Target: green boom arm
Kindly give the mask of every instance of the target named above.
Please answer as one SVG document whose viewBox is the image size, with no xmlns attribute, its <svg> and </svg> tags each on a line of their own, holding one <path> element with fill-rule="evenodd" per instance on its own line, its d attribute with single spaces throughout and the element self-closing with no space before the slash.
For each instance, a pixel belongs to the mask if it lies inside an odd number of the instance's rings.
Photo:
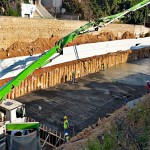
<svg viewBox="0 0 150 150">
<path fill-rule="evenodd" d="M 130 12 L 135 11 L 138 9 L 139 9 L 150 3 L 150 0 L 143 0 L 143 1 L 134 6 L 127 10 L 123 12 L 117 14 L 102 18 L 91 21 L 86 24 L 68 35 L 61 39 L 56 43 L 54 47 L 45 53 L 43 53 L 43 55 L 24 70 L 15 77 L 10 81 L 8 83 L 1 87 L 0 92 L 0 100 L 4 100 L 5 99 L 7 94 L 14 88 L 20 85 L 21 82 L 25 79 L 35 70 L 45 65 L 51 61 L 49 59 L 56 53 L 63 54 L 63 47 L 76 38 L 80 35 L 86 33 L 90 32 L 90 30 L 88 29 L 92 28 L 95 30 L 93 31 L 98 31 L 98 29 L 104 27 L 109 24 L 115 21 L 116 19 L 124 17 L 124 16 Z"/>
</svg>

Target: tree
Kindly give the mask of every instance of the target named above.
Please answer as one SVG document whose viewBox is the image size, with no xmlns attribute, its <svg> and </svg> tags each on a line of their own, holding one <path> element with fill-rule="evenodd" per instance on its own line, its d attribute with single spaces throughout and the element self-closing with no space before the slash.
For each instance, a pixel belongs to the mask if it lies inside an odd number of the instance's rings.
<svg viewBox="0 0 150 150">
<path fill-rule="evenodd" d="M 147 18 L 148 14 L 148 7 L 146 6 L 134 12 L 129 13 L 131 14 L 126 15 L 124 19 L 123 18 L 123 22 L 133 24 L 141 24 L 145 22 L 143 21 Z M 140 0 L 129 0 L 126 2 L 124 2 L 124 5 L 127 7 L 125 8 L 129 8 L 135 5 L 140 2 L 142 1 Z"/>
<path fill-rule="evenodd" d="M 20 0 L 17 0 L 13 2 L 14 1 L 6 0 L 1 0 L 0 6 L 4 8 L 5 10 L 4 14 L 2 15 L 11 16 L 19 16 L 21 12 Z"/>
<path fill-rule="evenodd" d="M 63 6 L 66 10 L 67 13 L 76 14 L 81 14 L 82 17 L 79 19 L 84 19 L 88 20 L 91 18 L 98 18 L 106 16 L 113 15 L 128 9 L 133 6 L 142 1 L 140 0 L 85 0 L 80 3 L 79 2 L 78 0 L 71 0 L 73 1 L 68 0 L 64 0 L 63 5 Z M 126 23 L 135 24 L 142 24 L 147 17 L 148 13 L 148 7 L 144 7 L 140 9 L 125 16 L 122 20 L 122 22 Z"/>
<path fill-rule="evenodd" d="M 89 2 L 89 6 L 91 9 L 93 13 L 93 17 L 95 18 L 102 17 L 102 10 L 100 6 L 98 4 L 96 0 L 90 0 Z"/>
</svg>

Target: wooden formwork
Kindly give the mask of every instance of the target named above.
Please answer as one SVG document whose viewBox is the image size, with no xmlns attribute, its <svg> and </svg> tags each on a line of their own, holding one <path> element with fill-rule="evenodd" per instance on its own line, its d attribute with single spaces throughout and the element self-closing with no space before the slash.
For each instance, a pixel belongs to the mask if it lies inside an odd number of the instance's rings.
<svg viewBox="0 0 150 150">
<path fill-rule="evenodd" d="M 132 50 L 123 51 L 119 51 L 114 53 L 110 53 L 103 55 L 95 56 L 87 58 L 69 62 L 61 64 L 43 68 L 37 70 L 25 79 L 20 85 L 20 86 L 13 89 L 12 92 L 7 95 L 7 98 L 13 99 L 35 90 L 44 89 L 55 85 L 61 83 L 72 80 L 72 72 L 75 71 L 76 78 L 82 77 L 91 73 L 99 72 L 102 68 L 102 64 L 104 64 L 105 68 L 107 68 L 121 64 L 131 60 L 138 59 L 150 56 L 150 48 L 144 48 L 140 50 L 130 51 Z M 0 80 L 0 86 L 1 86 L 8 82 L 11 78 L 8 79 Z"/>
<path fill-rule="evenodd" d="M 65 142 L 64 139 L 63 135 L 60 133 L 56 131 L 55 132 L 50 129 L 45 125 L 44 124 L 40 124 L 40 139 L 43 144 L 42 145 L 43 148 L 45 145 L 46 144 L 51 147 L 54 148 L 58 147 L 59 146 Z M 26 120 L 26 122 L 35 122 L 37 121 L 31 118 L 27 117 Z"/>
</svg>

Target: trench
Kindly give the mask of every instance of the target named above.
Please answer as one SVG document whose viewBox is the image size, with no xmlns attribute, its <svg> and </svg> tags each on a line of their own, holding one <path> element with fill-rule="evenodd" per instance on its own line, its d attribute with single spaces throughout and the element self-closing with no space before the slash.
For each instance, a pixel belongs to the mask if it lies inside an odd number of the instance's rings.
<svg viewBox="0 0 150 150">
<path fill-rule="evenodd" d="M 125 63 L 129 61 L 146 57 L 150 57 L 150 48 L 147 48 L 149 47 L 137 50 L 130 51 L 132 50 L 113 52 L 115 53 L 110 53 L 102 55 L 99 55 L 82 59 L 77 60 L 64 63 L 55 65 L 49 67 L 41 68 L 36 70 L 23 81 L 22 82 L 19 86 L 14 88 L 7 96 L 8 99 L 14 99 L 21 96 L 36 90 L 45 89 L 67 81 L 70 81 L 72 77 L 72 72 L 75 71 L 76 73 L 76 78 L 78 78 L 86 76 L 86 75 L 100 71 L 103 67 L 101 66 L 104 66 L 105 69 Z M 6 83 L 10 81 L 12 78 L 6 78 L 8 79 L 4 79 L 0 80 L 0 86 L 2 86 Z"/>
<path fill-rule="evenodd" d="M 67 115 L 69 119 L 70 125 L 69 133 L 71 137 L 82 131 L 85 128 L 97 122 L 99 118 L 107 117 L 109 113 L 112 113 L 123 105 L 125 95 L 130 100 L 132 100 L 140 97 L 146 93 L 144 86 L 145 86 L 146 80 L 150 79 L 149 73 L 150 67 L 150 59 L 148 58 L 150 54 L 150 48 L 134 51 L 129 51 L 113 53 L 75 61 L 54 66 L 47 68 L 41 69 L 37 71 L 30 76 L 18 87 L 13 90 L 8 96 L 8 98 L 14 98 L 19 101 L 25 104 L 26 108 L 27 116 L 32 118 L 42 124 L 45 124 L 50 131 L 54 132 L 58 132 L 63 134 L 63 116 Z M 76 83 L 72 85 L 71 78 L 72 70 L 76 70 Z M 41 106 L 42 110 L 40 114 L 38 114 L 38 107 Z M 101 66 L 103 63 L 105 67 L 103 72 Z M 0 82 L 0 84 L 7 82 L 7 78 L 6 80 Z M 141 59 L 145 57 L 145 59 Z"/>
<path fill-rule="evenodd" d="M 63 116 L 66 115 L 68 116 L 70 123 L 70 134 L 71 136 L 75 135 L 80 132 L 85 128 L 86 128 L 90 125 L 95 124 L 99 118 L 107 117 L 108 114 L 111 113 L 122 106 L 124 102 L 124 96 L 127 96 L 129 100 L 133 100 L 140 97 L 146 93 L 145 86 L 146 80 L 150 79 L 149 67 L 150 61 L 149 57 L 144 59 L 136 60 L 125 64 L 121 64 L 117 66 L 82 77 L 77 79 L 75 85 L 70 81 L 65 82 L 49 88 L 31 92 L 16 99 L 26 105 L 27 116 L 34 118 L 37 121 L 44 124 L 53 131 L 58 131 L 63 133 Z M 41 112 L 38 116 L 38 106 L 43 107 Z"/>
</svg>

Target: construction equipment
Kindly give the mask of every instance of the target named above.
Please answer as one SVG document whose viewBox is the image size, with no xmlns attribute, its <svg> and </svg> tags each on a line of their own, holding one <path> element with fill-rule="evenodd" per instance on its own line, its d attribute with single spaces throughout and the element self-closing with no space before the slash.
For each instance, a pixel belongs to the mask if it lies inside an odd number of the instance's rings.
<svg viewBox="0 0 150 150">
<path fill-rule="evenodd" d="M 98 31 L 98 29 L 102 28 L 113 22 L 117 19 L 124 17 L 125 15 L 129 13 L 137 10 L 141 8 L 150 3 L 150 0 L 145 0 L 123 12 L 119 13 L 118 14 L 102 18 L 91 21 L 68 35 L 58 41 L 53 48 L 48 51 L 43 53 L 39 59 L 38 59 L 29 66 L 10 81 L 0 89 L 0 100 L 2 100 L 6 99 L 6 95 L 14 88 L 20 85 L 21 82 L 28 77 L 31 73 L 37 69 L 38 69 L 51 62 L 52 60 L 53 59 L 49 59 L 55 54 L 58 53 L 58 55 L 62 55 L 63 53 L 63 47 L 72 41 L 79 36 L 79 35 L 84 34 L 89 32 Z"/>
<path fill-rule="evenodd" d="M 7 144 L 8 150 L 12 150 L 15 148 L 13 148 L 14 146 L 17 150 L 18 147 L 23 147 L 22 150 L 28 149 L 33 148 L 31 149 L 39 150 L 41 149 L 40 145 L 40 141 L 39 126 L 40 128 L 39 122 L 26 122 L 25 108 L 24 104 L 14 100 L 6 99 L 0 104 L 0 149 L 6 149 L 6 141 L 7 139 Z M 34 148 L 31 147 L 36 147 L 36 149 Z M 19 135 L 16 133 L 20 133 Z M 17 137 L 17 138 L 15 137 L 16 135 Z M 27 139 L 28 137 L 28 141 Z"/>
<path fill-rule="evenodd" d="M 6 133 L 5 123 L 6 125 L 8 121 L 10 123 L 18 122 L 16 123 L 21 122 L 21 123 L 25 122 L 25 109 L 24 105 L 16 101 L 12 100 L 6 100 L 7 94 L 12 91 L 15 87 L 19 86 L 21 82 L 27 78 L 31 73 L 37 69 L 38 69 L 49 63 L 54 59 L 60 55 L 63 55 L 63 47 L 76 38 L 80 35 L 83 34 L 95 31 L 97 31 L 102 28 L 113 22 L 117 19 L 122 18 L 127 14 L 131 12 L 135 11 L 149 4 L 150 2 L 150 0 L 143 0 L 143 1 L 132 7 L 120 13 L 106 17 L 101 18 L 89 21 L 88 23 L 61 39 L 57 42 L 56 43 L 54 47 L 48 51 L 44 52 L 37 60 L 30 65 L 24 70 L 15 77 L 5 85 L 0 88 L 0 101 L 2 102 L 0 105 L 1 116 L 3 124 L 1 125 L 0 129 L 0 133 Z M 56 54 L 58 55 L 54 57 L 54 54 Z M 19 112 L 20 109 L 20 114 Z"/>
</svg>

